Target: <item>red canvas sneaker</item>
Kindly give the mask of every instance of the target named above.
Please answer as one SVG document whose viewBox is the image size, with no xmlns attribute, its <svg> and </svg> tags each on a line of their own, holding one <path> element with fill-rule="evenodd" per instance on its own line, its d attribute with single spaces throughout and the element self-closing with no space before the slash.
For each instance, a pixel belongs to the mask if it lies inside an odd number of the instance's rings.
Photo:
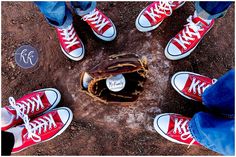
<svg viewBox="0 0 236 157">
<path fill-rule="evenodd" d="M 179 32 L 175 37 L 170 40 L 165 49 L 165 55 L 168 59 L 172 60 L 176 60 L 181 59 L 188 56 L 196 47 L 202 39 L 207 32 L 213 27 L 214 21 L 213 19 L 208 25 L 204 20 L 203 21 L 200 17 L 196 17 L 190 16 L 187 20 L 188 24 L 185 25 L 184 29 Z"/>
<path fill-rule="evenodd" d="M 60 46 L 63 52 L 66 56 L 72 60 L 77 61 L 81 60 L 84 56 L 85 50 L 84 51 L 84 46 L 82 42 L 76 32 L 73 26 L 73 24 L 71 24 L 71 25 L 64 29 L 62 29 L 56 28 L 57 33 L 60 44 Z"/>
<path fill-rule="evenodd" d="M 190 120 L 190 118 L 185 117 L 181 115 L 172 113 L 165 113 L 163 114 L 157 115 L 154 120 L 154 127 L 157 132 L 166 139 L 179 144 L 194 145 L 200 145 L 192 136 L 189 130 L 188 124 Z"/>
<path fill-rule="evenodd" d="M 185 2 L 181 1 L 158 1 L 152 3 L 144 9 L 141 12 L 138 16 L 135 23 L 136 27 L 139 31 L 144 32 L 150 31 L 156 29 L 162 22 L 165 18 L 171 15 L 173 11 L 181 7 Z"/>
<path fill-rule="evenodd" d="M 58 108 L 46 113 L 45 114 L 30 121 L 26 118 L 25 120 L 25 124 L 19 125 L 21 126 L 14 127 L 8 130 L 8 132 L 10 132 L 14 134 L 15 142 L 12 152 L 12 153 L 16 153 L 25 149 L 33 145 L 47 141 L 52 139 L 64 132 L 71 122 L 73 117 L 72 111 L 69 109 L 65 107 L 60 107 L 62 108 Z"/>
<path fill-rule="evenodd" d="M 171 83 L 174 89 L 183 96 L 189 99 L 202 102 L 202 95 L 205 89 L 212 85 L 213 84 L 217 81 L 216 79 L 212 79 L 205 76 L 200 75 L 195 73 L 189 72 L 179 72 L 175 74 L 174 75 L 171 80 Z"/>
<path fill-rule="evenodd" d="M 88 23 L 88 24 L 91 28 L 95 35 L 99 38 L 105 41 L 112 41 L 116 36 L 116 30 L 115 26 L 112 21 L 99 10 L 96 7 L 93 11 L 86 15 L 82 16 L 82 19 Z"/>
<path fill-rule="evenodd" d="M 6 130 L 16 125 L 24 123 L 23 122 L 23 117 L 27 115 L 30 119 L 31 118 L 36 116 L 52 109 L 58 104 L 61 98 L 61 95 L 59 91 L 53 88 L 44 88 L 46 89 L 41 89 L 25 95 L 21 98 L 15 101 L 16 100 L 12 97 L 9 98 L 10 105 L 8 106 L 4 106 L 1 110 L 2 114 L 4 114 L 5 113 L 9 115 L 9 120 L 4 122 L 2 118 L 1 125 L 1 130 Z"/>
</svg>

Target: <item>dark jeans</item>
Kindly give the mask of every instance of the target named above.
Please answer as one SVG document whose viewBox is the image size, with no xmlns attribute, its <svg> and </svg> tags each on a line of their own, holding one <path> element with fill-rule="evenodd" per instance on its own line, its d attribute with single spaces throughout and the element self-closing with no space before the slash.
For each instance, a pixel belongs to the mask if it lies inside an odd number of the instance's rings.
<svg viewBox="0 0 236 157">
<path fill-rule="evenodd" d="M 11 152 L 13 148 L 14 144 L 14 136 L 13 134 L 9 132 L 1 131 L 1 151 L 2 149 L 1 155 L 3 156 L 7 156 L 11 155 Z"/>
<path fill-rule="evenodd" d="M 207 148 L 214 151 L 224 155 L 229 155 L 233 156 L 235 153 L 235 140 L 234 142 L 235 136 L 235 119 L 234 115 L 235 107 L 235 71 L 231 70 L 221 77 L 216 83 L 209 87 L 205 90 L 202 96 L 203 104 L 213 112 L 209 113 L 203 112 L 196 113 L 189 123 L 189 128 L 192 135 L 198 142 Z"/>
<path fill-rule="evenodd" d="M 232 3 L 233 2 L 224 2 L 204 1 L 206 2 L 202 1 L 200 2 L 196 2 L 195 4 L 195 8 L 198 16 L 203 17 L 201 18 L 207 19 L 209 20 L 218 18 L 224 16 L 227 11 L 227 10 Z"/>
</svg>

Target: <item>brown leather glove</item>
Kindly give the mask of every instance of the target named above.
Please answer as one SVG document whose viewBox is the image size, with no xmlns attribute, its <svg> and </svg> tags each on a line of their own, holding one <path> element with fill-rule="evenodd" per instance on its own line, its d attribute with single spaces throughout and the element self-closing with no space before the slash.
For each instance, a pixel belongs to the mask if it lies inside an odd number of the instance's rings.
<svg viewBox="0 0 236 157">
<path fill-rule="evenodd" d="M 146 79 L 148 69 L 147 64 L 147 58 L 145 57 L 140 58 L 133 54 L 122 54 L 116 55 L 109 56 L 108 60 L 104 60 L 94 67 L 86 72 L 82 72 L 80 78 L 80 84 L 81 90 L 85 92 L 96 99 L 102 101 L 100 102 L 108 103 L 131 102 L 136 100 L 141 92 L 143 91 L 143 87 Z M 115 92 L 109 90 L 106 84 L 106 79 L 117 75 L 122 74 L 125 79 L 125 87 L 121 91 Z"/>
</svg>

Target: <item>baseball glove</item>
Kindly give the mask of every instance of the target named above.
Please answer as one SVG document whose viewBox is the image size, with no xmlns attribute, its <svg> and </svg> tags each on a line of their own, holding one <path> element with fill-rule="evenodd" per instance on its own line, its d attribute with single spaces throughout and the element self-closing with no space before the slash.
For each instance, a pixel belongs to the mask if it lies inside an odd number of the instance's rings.
<svg viewBox="0 0 236 157">
<path fill-rule="evenodd" d="M 122 54 L 118 55 L 114 55 L 110 56 L 107 60 L 103 60 L 102 62 L 91 69 L 87 71 L 80 74 L 80 84 L 81 90 L 85 92 L 94 98 L 102 102 L 107 103 L 131 102 L 136 100 L 141 92 L 143 91 L 143 87 L 146 79 L 148 69 L 147 64 L 147 58 L 145 57 L 140 58 L 136 55 L 132 54 Z M 115 91 L 117 92 L 112 91 L 107 87 L 106 80 L 112 77 L 120 74 L 124 75 L 125 81 L 125 85 L 121 91 Z"/>
</svg>

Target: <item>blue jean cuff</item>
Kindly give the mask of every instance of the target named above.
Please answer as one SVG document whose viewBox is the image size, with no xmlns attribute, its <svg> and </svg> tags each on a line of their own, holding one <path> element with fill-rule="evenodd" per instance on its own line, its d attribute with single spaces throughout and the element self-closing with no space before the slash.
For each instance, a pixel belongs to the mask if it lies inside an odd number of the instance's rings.
<svg viewBox="0 0 236 157">
<path fill-rule="evenodd" d="M 195 2 L 195 8 L 197 15 L 198 16 L 204 19 L 209 20 L 215 19 L 221 17 L 222 17 L 226 14 L 227 10 L 219 13 L 217 14 L 212 15 L 210 14 L 206 11 L 200 6 L 199 2 Z"/>
<path fill-rule="evenodd" d="M 79 8 L 75 8 L 73 7 L 74 12 L 78 15 L 81 16 L 85 15 L 89 13 L 95 9 L 96 7 L 96 1 L 92 1 L 91 4 L 91 5 L 88 9 L 84 10 L 82 10 Z"/>
<path fill-rule="evenodd" d="M 202 137 L 202 135 L 200 133 L 198 127 L 199 129 L 199 127 L 196 122 L 197 120 L 196 116 L 197 117 L 196 115 L 190 120 L 189 125 L 189 129 L 191 136 L 192 134 L 193 139 L 194 139 L 203 146 L 213 151 L 215 151 L 214 147 L 215 147 L 214 145 L 209 143 L 205 140 L 206 141 L 202 141 L 206 138 Z"/>
<path fill-rule="evenodd" d="M 212 87 L 211 86 L 209 87 L 203 92 L 202 97 L 202 104 L 206 106 L 210 111 L 216 112 L 221 115 L 225 117 L 226 118 L 234 118 L 235 116 L 235 114 L 223 113 L 222 111 L 214 109 L 215 108 L 210 107 L 211 104 L 207 101 L 208 99 L 206 93 L 208 93 L 207 90 L 208 90 Z"/>
<path fill-rule="evenodd" d="M 63 29 L 69 27 L 73 22 L 73 18 L 71 13 L 69 9 L 67 9 L 66 12 L 65 16 L 66 14 L 66 18 L 63 24 L 60 26 L 57 25 L 52 23 L 50 20 L 45 17 L 49 24 L 54 27 L 61 29 Z"/>
</svg>

